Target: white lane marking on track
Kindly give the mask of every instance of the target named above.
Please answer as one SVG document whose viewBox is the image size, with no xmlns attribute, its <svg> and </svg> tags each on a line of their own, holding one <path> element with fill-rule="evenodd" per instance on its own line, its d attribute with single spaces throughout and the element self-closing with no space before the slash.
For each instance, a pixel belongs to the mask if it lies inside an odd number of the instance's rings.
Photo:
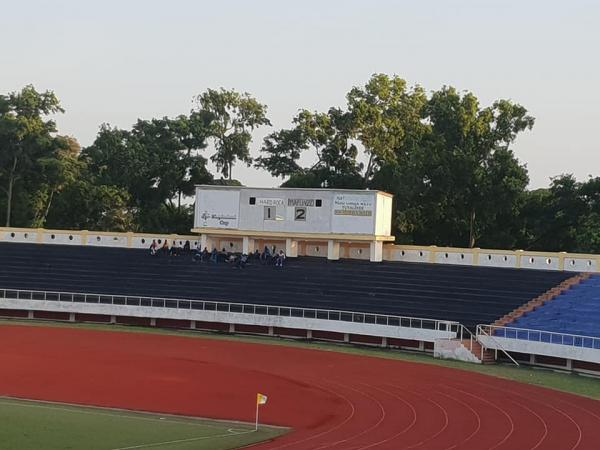
<svg viewBox="0 0 600 450">
<path fill-rule="evenodd" d="M 399 400 L 407 405 L 411 410 L 413 417 L 411 423 L 405 428 L 399 432 L 392 436 L 384 440 L 375 443 L 360 447 L 354 450 L 363 450 L 369 448 L 375 447 L 393 440 L 405 433 L 413 427 L 416 423 L 417 419 L 417 415 L 416 410 L 412 404 L 404 399 L 390 392 L 375 386 L 371 387 L 375 389 L 385 393 Z"/>
<path fill-rule="evenodd" d="M 469 441 L 479 431 L 481 427 L 481 417 L 478 412 L 469 405 L 461 400 L 455 397 L 448 394 L 437 391 L 438 394 L 446 397 L 464 406 L 471 411 L 474 415 L 477 421 L 477 425 L 474 431 L 463 440 L 445 449 L 448 450 L 455 448 L 460 445 L 462 445 Z"/>
<path fill-rule="evenodd" d="M 539 403 L 545 404 L 547 406 L 556 411 L 567 418 L 570 421 L 574 424 L 578 431 L 578 438 L 576 442 L 572 448 L 571 446 L 571 450 L 575 450 L 579 445 L 582 439 L 582 431 L 580 427 L 576 421 L 569 415 L 563 411 L 545 402 L 543 402 L 539 401 Z"/>
<path fill-rule="evenodd" d="M 210 428 L 222 429 L 222 427 L 210 423 L 206 423 L 201 419 L 187 418 L 190 420 L 185 420 L 186 418 L 182 416 L 182 420 L 171 419 L 163 417 L 144 417 L 141 415 L 151 415 L 151 412 L 119 410 L 114 409 L 84 405 L 70 404 L 56 404 L 41 400 L 32 400 L 8 397 L 0 398 L 0 404 L 9 405 L 19 407 L 43 409 L 61 411 L 78 414 L 97 415 L 127 419 L 168 423 L 173 423 L 192 426 L 197 426 L 201 425 Z M 94 410 L 98 408 L 102 410 Z M 196 424 L 193 420 L 197 420 Z"/>
<path fill-rule="evenodd" d="M 556 411 L 560 414 L 564 416 L 570 421 L 574 424 L 577 429 L 578 433 L 578 438 L 574 445 L 571 448 L 571 450 L 575 450 L 579 445 L 581 443 L 582 437 L 582 431 L 578 423 L 568 414 L 562 410 L 551 405 L 551 404 L 544 402 L 538 400 L 538 402 L 543 404 Z"/>
<path fill-rule="evenodd" d="M 473 384 L 477 384 L 484 387 L 494 389 L 502 392 L 516 395 L 528 401 L 539 403 L 556 411 L 560 414 L 568 418 L 577 428 L 579 433 L 579 437 L 574 447 L 570 448 L 573 450 L 578 447 L 581 441 L 582 437 L 582 431 L 578 424 L 574 421 L 572 417 L 567 414 L 563 411 L 551 405 L 536 398 L 530 398 L 522 394 L 517 394 L 511 391 L 501 388 L 494 386 L 488 385 L 480 382 L 472 381 Z M 537 448 L 538 444 L 533 448 Z M 592 415 L 596 415 L 592 413 Z"/>
<path fill-rule="evenodd" d="M 381 403 L 374 397 L 358 389 L 349 386 L 341 385 L 341 386 L 354 391 L 372 400 L 377 404 L 380 409 L 381 415 L 380 419 L 372 426 L 355 435 L 349 437 L 335 442 L 321 445 L 315 448 L 315 450 L 320 450 L 326 448 L 334 447 L 339 444 L 344 443 L 350 441 L 371 431 L 378 427 L 383 421 L 386 415 L 385 409 Z M 369 386 L 369 385 L 361 383 L 361 385 L 365 386 Z"/>
<path fill-rule="evenodd" d="M 508 433 L 503 437 L 503 439 L 488 449 L 489 450 L 493 450 L 507 441 L 514 431 L 514 422 L 511 416 L 502 408 L 501 408 L 494 403 L 482 397 L 472 393 L 447 385 L 445 386 L 448 388 L 457 391 L 474 398 L 478 399 L 483 402 L 491 406 L 501 412 L 508 420 L 510 425 L 510 429 Z"/>
<path fill-rule="evenodd" d="M 144 444 L 136 445 L 132 446 L 115 448 L 110 450 L 129 450 L 145 448 L 149 448 L 158 446 L 165 445 L 175 444 L 187 442 L 192 442 L 210 439 L 228 437 L 252 433 L 256 430 L 250 430 L 248 431 L 234 433 L 230 432 L 225 434 L 204 436 L 200 437 L 175 440 Z"/>
<path fill-rule="evenodd" d="M 511 402 L 523 408 L 531 413 L 535 416 L 541 421 L 544 428 L 544 432 L 542 436 L 538 441 L 530 450 L 534 450 L 539 447 L 546 437 L 548 433 L 548 429 L 547 424 L 543 418 L 541 416 L 531 409 L 523 404 L 519 402 L 517 402 L 511 399 L 508 400 L 511 401 Z"/>
<path fill-rule="evenodd" d="M 449 422 L 448 413 L 444 407 L 434 400 L 416 392 L 411 391 L 416 395 L 433 404 L 442 411 L 445 420 L 444 425 L 441 429 L 434 434 L 424 440 L 405 448 L 409 449 L 419 447 L 430 441 L 434 439 L 444 431 L 448 426 Z"/>
<path fill-rule="evenodd" d="M 343 400 L 349 405 L 351 409 L 351 413 L 340 423 L 333 427 L 329 429 L 306 438 L 296 441 L 290 442 L 273 448 L 270 450 L 275 450 L 303 443 L 310 440 L 323 436 L 334 431 L 344 425 L 355 416 L 355 406 L 348 398 L 343 395 L 325 387 L 318 385 L 313 385 L 313 386 L 328 392 L 339 398 Z"/>
<path fill-rule="evenodd" d="M 588 409 L 575 404 L 563 399 L 556 399 L 563 403 L 565 403 L 571 406 L 581 410 L 592 416 L 597 419 L 600 420 L 600 416 L 593 412 L 589 410 Z"/>
</svg>

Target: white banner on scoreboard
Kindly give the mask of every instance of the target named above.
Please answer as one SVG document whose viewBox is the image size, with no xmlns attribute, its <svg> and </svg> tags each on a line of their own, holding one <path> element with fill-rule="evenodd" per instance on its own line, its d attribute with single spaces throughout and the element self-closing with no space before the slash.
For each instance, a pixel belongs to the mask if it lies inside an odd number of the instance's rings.
<svg viewBox="0 0 600 450">
<path fill-rule="evenodd" d="M 358 195 L 339 194 L 334 196 L 334 215 L 345 216 L 368 217 L 373 216 L 374 205 L 372 196 Z"/>
<path fill-rule="evenodd" d="M 339 193 L 334 195 L 333 200 L 333 214 L 331 218 L 332 232 L 345 233 L 374 233 L 374 213 L 375 207 L 373 195 L 367 195 Z"/>
<path fill-rule="evenodd" d="M 202 189 L 198 190 L 196 210 L 196 228 L 216 228 L 237 229 L 239 217 L 239 204 L 240 192 L 236 190 L 209 190 Z"/>
</svg>

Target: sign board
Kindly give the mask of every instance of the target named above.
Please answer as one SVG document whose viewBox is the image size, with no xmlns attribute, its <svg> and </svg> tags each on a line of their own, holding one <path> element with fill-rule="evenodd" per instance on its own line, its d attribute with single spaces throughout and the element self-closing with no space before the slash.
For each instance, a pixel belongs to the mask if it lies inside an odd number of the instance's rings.
<svg viewBox="0 0 600 450">
<path fill-rule="evenodd" d="M 197 197 L 197 202 L 196 209 L 197 213 L 196 222 L 198 227 L 238 229 L 239 211 L 239 191 L 231 190 L 200 190 Z"/>
<path fill-rule="evenodd" d="M 256 205 L 259 206 L 269 206 L 284 207 L 285 203 L 284 199 L 280 198 L 257 198 L 256 201 Z"/>
<path fill-rule="evenodd" d="M 372 217 L 374 208 L 373 197 L 369 196 L 361 195 L 337 194 L 334 198 L 333 211 L 335 216 L 338 216 Z"/>
<path fill-rule="evenodd" d="M 314 207 L 315 205 L 315 199 L 301 199 L 289 198 L 288 201 L 288 206 L 291 207 Z"/>
</svg>

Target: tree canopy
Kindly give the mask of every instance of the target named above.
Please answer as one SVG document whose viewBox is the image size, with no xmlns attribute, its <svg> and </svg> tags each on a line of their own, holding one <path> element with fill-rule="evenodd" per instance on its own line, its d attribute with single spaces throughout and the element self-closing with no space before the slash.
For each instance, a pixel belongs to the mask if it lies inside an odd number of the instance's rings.
<svg viewBox="0 0 600 450">
<path fill-rule="evenodd" d="M 92 144 L 82 149 L 74 137 L 59 134 L 54 118 L 64 111 L 53 91 L 38 92 L 31 84 L 16 92 L 0 95 L 0 219 L 5 225 L 105 230 L 130 230 L 187 233 L 192 226 L 194 184 L 240 185 L 232 176 L 234 165 L 241 162 L 279 178 L 282 186 L 380 189 L 395 194 L 393 231 L 399 243 L 596 252 L 600 250 L 600 177 L 581 181 L 566 173 L 553 178 L 548 188 L 529 191 L 526 165 L 517 159 L 511 147 L 521 134 L 533 128 L 535 121 L 524 106 L 502 98 L 484 106 L 473 93 L 446 86 L 428 93 L 419 85 L 410 86 L 401 77 L 375 74 L 363 85 L 354 87 L 346 94 L 344 105 L 333 105 L 324 111 L 298 110 L 289 127 L 268 131 L 256 158 L 250 150 L 254 130 L 270 125 L 266 106 L 248 93 L 211 88 L 193 98 L 194 106 L 191 112 L 174 117 L 139 119 L 127 130 L 102 123 Z M 217 175 L 210 172 L 209 161 L 216 167 Z"/>
<path fill-rule="evenodd" d="M 263 125 L 270 125 L 270 121 L 266 118 L 267 107 L 259 102 L 247 93 L 241 94 L 233 90 L 220 89 L 220 90 L 209 89 L 195 98 L 196 105 L 196 111 L 206 115 L 210 123 L 210 132 L 208 136 L 214 141 L 216 152 L 210 157 L 223 176 L 232 179 L 232 169 L 236 161 L 241 161 L 249 165 L 252 163 L 249 146 L 252 140 L 252 131 Z"/>
<path fill-rule="evenodd" d="M 6 226 L 10 226 L 13 215 L 16 211 L 17 221 L 33 220 L 32 200 L 27 194 L 40 188 L 40 172 L 44 169 L 50 169 L 50 158 L 54 155 L 56 160 L 60 160 L 55 153 L 61 144 L 57 141 L 55 121 L 48 117 L 63 111 L 58 99 L 52 91 L 38 93 L 33 86 L 28 85 L 20 91 L 0 96 L 0 187 L 4 193 L 4 216 Z M 58 161 L 52 164 L 59 165 Z"/>
</svg>

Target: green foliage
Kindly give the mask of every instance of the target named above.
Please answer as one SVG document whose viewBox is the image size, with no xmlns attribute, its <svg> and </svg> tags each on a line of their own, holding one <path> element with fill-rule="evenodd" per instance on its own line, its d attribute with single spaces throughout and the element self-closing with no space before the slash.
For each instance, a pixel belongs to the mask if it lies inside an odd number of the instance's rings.
<svg viewBox="0 0 600 450">
<path fill-rule="evenodd" d="M 396 76 L 390 77 L 384 74 L 374 74 L 363 88 L 354 87 L 347 95 L 348 109 L 353 121 L 353 133 L 363 146 L 369 159 L 364 175 L 365 180 L 370 180 L 373 172 L 383 164 L 397 163 L 418 146 L 424 134 L 429 128 L 422 120 L 422 112 L 427 103 L 427 98 L 422 88 L 418 85 L 408 90 L 406 81 Z"/>
<path fill-rule="evenodd" d="M 514 238 L 500 235 L 517 215 L 524 192 L 529 180 L 524 166 L 519 163 L 509 147 L 519 133 L 533 126 L 533 121 L 524 108 L 506 101 L 499 101 L 487 108 L 480 108 L 478 100 L 470 92 L 462 95 L 452 88 L 445 88 L 433 93 L 422 111 L 422 122 L 428 126 L 418 132 L 420 145 L 401 149 L 401 154 L 391 161 L 385 161 L 384 165 L 392 165 L 374 178 L 376 186 L 397 194 L 397 202 L 404 209 L 399 215 L 399 225 L 402 231 L 410 233 L 412 242 L 472 247 L 478 242 L 493 246 L 514 244 Z"/>
<path fill-rule="evenodd" d="M 518 215 L 528 181 L 526 170 L 509 148 L 519 133 L 532 127 L 534 120 L 523 107 L 501 99 L 488 108 L 481 108 L 476 97 L 471 93 L 460 94 L 454 88 L 446 87 L 427 96 L 420 86 L 409 88 L 403 79 L 376 73 L 363 87 L 355 87 L 347 95 L 347 108 L 330 108 L 326 114 L 302 110 L 294 119 L 292 128 L 276 131 L 265 138 L 256 166 L 265 169 L 275 176 L 287 178 L 282 185 L 290 187 L 378 188 L 396 195 L 395 231 L 398 241 L 411 243 L 468 246 L 479 243 L 491 246 L 512 246 L 516 241 Z M 317 161 L 311 166 L 301 167 L 300 161 L 307 152 L 311 152 Z M 357 161 L 360 148 L 368 160 L 366 167 Z"/>
<path fill-rule="evenodd" d="M 16 225 L 25 225 L 31 218 L 32 212 L 27 192 L 38 190 L 41 179 L 40 172 L 46 170 L 45 175 L 51 175 L 49 160 L 61 145 L 55 136 L 56 128 L 55 122 L 47 117 L 63 111 L 57 98 L 51 90 L 39 94 L 32 85 L 28 85 L 19 92 L 14 92 L 7 95 L 0 95 L 0 188 L 3 193 L 4 218 L 6 226 L 12 225 L 11 218 L 16 211 Z M 58 181 L 44 180 L 52 184 Z M 15 198 L 20 201 L 14 203 Z"/>
<path fill-rule="evenodd" d="M 289 128 L 273 131 L 265 137 L 259 156 L 253 161 L 249 152 L 253 130 L 270 123 L 266 115 L 267 107 L 248 94 L 225 89 L 210 89 L 194 98 L 195 108 L 189 115 L 137 121 L 129 130 L 102 124 L 94 142 L 82 151 L 74 138 L 58 134 L 53 116 L 63 111 L 53 91 L 38 92 L 31 86 L 0 97 L 0 219 L 10 225 L 101 230 L 127 230 L 186 233 L 192 226 L 194 185 L 199 184 L 242 185 L 232 177 L 232 167 L 239 161 L 269 172 L 287 187 L 373 188 L 395 194 L 393 225 L 396 241 L 402 243 L 593 252 L 600 252 L 600 177 L 578 182 L 571 174 L 553 178 L 549 188 L 527 192 L 528 176 L 526 168 L 515 156 L 510 147 L 520 134 L 532 128 L 534 120 L 523 106 L 501 99 L 482 107 L 474 94 L 446 87 L 428 94 L 418 85 L 410 87 L 402 78 L 376 73 L 363 85 L 349 90 L 344 107 L 331 107 L 325 112 L 300 110 Z M 209 141 L 215 145 L 211 157 L 222 177 L 216 180 L 208 169 L 205 153 Z"/>
<path fill-rule="evenodd" d="M 332 108 L 326 113 L 313 113 L 303 109 L 293 120 L 294 128 L 273 133 L 266 137 L 261 151 L 263 155 L 256 160 L 255 166 L 266 169 L 274 176 L 287 176 L 290 178 L 283 184 L 288 187 L 311 187 L 356 188 L 365 187 L 361 174 L 362 164 L 357 162 L 358 148 L 351 140 L 354 132 L 352 115 L 337 108 Z M 299 160 L 307 150 L 312 152 L 312 158 L 317 160 L 312 166 L 303 168 L 299 164 Z"/>
<path fill-rule="evenodd" d="M 199 152 L 204 149 L 209 131 L 210 121 L 206 114 L 194 113 L 188 117 L 182 116 L 172 119 L 139 120 L 130 131 L 113 128 L 107 125 L 102 126 L 94 143 L 83 151 L 82 158 L 87 162 L 91 178 L 95 185 L 108 186 L 128 193 L 128 208 L 135 217 L 135 221 L 139 230 L 169 232 L 175 222 L 178 231 L 189 225 L 186 232 L 191 228 L 191 210 L 181 202 L 194 194 L 194 185 L 199 184 L 209 184 L 214 180 L 206 166 L 207 161 Z"/>
<path fill-rule="evenodd" d="M 524 206 L 521 212 L 521 238 L 519 244 L 524 249 L 600 253 L 600 178 L 591 178 L 584 182 L 579 182 L 571 175 L 562 175 L 552 179 L 549 189 L 541 189 L 527 193 Z"/>
<path fill-rule="evenodd" d="M 130 197 L 126 190 L 113 186 L 96 185 L 84 179 L 78 179 L 66 187 L 61 193 L 57 195 L 53 206 L 49 213 L 46 224 L 46 228 L 95 230 L 102 231 L 137 231 L 138 227 L 135 222 L 133 213 L 130 206 Z"/>
<path fill-rule="evenodd" d="M 251 131 L 263 125 L 270 125 L 270 121 L 266 118 L 267 106 L 260 103 L 247 93 L 241 94 L 233 90 L 226 90 L 221 88 L 220 90 L 209 89 L 204 93 L 196 96 L 197 111 L 207 115 L 211 119 L 210 136 L 214 141 L 216 152 L 210 157 L 224 177 L 232 178 L 232 167 L 238 160 L 250 165 L 252 161 L 249 148 L 252 138 Z"/>
</svg>

